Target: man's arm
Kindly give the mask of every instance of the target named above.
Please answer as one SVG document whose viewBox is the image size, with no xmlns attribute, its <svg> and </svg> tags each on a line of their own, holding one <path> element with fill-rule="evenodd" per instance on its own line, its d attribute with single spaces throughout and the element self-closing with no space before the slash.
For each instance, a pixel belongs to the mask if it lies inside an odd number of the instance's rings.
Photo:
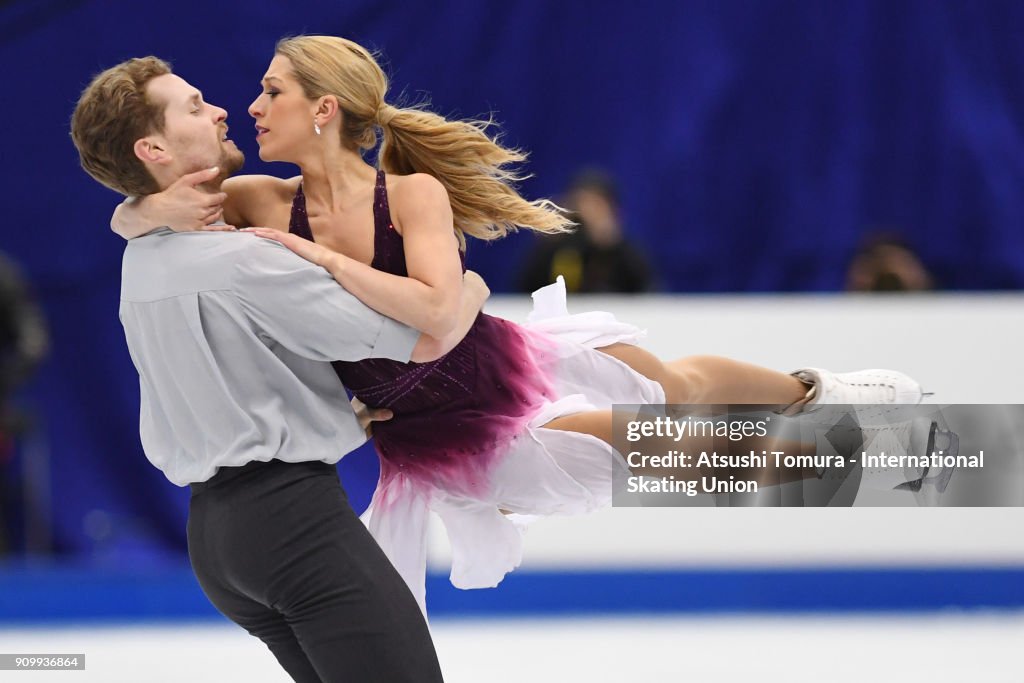
<svg viewBox="0 0 1024 683">
<path fill-rule="evenodd" d="M 417 330 L 399 323 L 372 310 L 340 286 L 326 270 L 299 257 L 274 242 L 239 234 L 236 239 L 248 242 L 237 255 L 233 267 L 231 287 L 246 316 L 266 342 L 279 344 L 301 356 L 320 361 L 355 361 L 370 358 L 387 358 L 403 362 L 409 361 L 420 334 Z"/>
</svg>

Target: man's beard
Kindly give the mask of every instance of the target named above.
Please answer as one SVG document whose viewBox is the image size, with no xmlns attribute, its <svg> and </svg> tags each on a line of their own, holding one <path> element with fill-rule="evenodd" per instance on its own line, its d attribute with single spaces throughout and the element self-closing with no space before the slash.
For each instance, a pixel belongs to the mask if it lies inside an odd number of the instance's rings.
<svg viewBox="0 0 1024 683">
<path fill-rule="evenodd" d="M 227 178 L 238 172 L 244 166 L 244 155 L 241 150 L 234 146 L 229 147 L 225 145 L 222 145 L 221 155 L 217 165 L 219 169 L 218 179 L 218 184 Z"/>
</svg>

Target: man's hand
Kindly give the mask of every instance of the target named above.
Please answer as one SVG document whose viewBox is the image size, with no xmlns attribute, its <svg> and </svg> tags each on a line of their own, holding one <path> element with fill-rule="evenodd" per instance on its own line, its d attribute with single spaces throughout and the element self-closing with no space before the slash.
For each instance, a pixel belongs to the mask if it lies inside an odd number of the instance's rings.
<svg viewBox="0 0 1024 683">
<path fill-rule="evenodd" d="M 365 431 L 367 438 L 372 438 L 372 423 L 376 421 L 385 421 L 393 418 L 393 413 L 388 409 L 379 408 L 379 409 L 370 408 L 354 396 L 350 402 L 360 425 Z"/>
</svg>

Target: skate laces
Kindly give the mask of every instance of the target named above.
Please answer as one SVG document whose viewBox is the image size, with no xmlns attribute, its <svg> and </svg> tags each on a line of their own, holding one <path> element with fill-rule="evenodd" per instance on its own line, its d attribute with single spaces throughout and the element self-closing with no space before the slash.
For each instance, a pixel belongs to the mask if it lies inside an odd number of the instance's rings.
<svg viewBox="0 0 1024 683">
<path fill-rule="evenodd" d="M 851 381 L 841 375 L 833 375 L 834 384 L 825 389 L 831 400 L 828 402 L 855 404 L 890 403 L 896 400 L 896 388 L 891 381 L 883 381 L 883 377 L 870 375 L 858 381 Z M 854 373 L 863 376 L 866 372 Z M 864 381 L 864 379 L 871 379 L 876 381 Z"/>
</svg>

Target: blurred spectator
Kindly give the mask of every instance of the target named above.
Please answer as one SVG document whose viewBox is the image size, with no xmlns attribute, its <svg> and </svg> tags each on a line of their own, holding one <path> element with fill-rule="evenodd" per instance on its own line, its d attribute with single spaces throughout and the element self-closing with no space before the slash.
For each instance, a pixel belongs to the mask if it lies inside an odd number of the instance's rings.
<svg viewBox="0 0 1024 683">
<path fill-rule="evenodd" d="M 15 391 L 29 378 L 46 355 L 49 347 L 49 338 L 43 315 L 34 302 L 19 270 L 12 261 L 0 254 L 0 555 L 8 550 L 14 523 L 19 517 L 19 502 L 17 478 L 11 467 L 16 439 L 29 427 L 28 417 L 15 410 L 11 400 Z"/>
<path fill-rule="evenodd" d="M 571 184 L 563 201 L 578 226 L 572 234 L 539 237 L 538 242 L 526 260 L 519 279 L 519 290 L 529 292 L 551 283 L 560 274 L 565 277 L 567 291 L 581 293 L 610 292 L 635 293 L 650 290 L 652 277 L 648 260 L 639 249 L 625 240 L 619 211 L 618 192 L 613 180 L 607 173 L 592 168 L 579 173 Z"/>
<path fill-rule="evenodd" d="M 905 240 L 897 234 L 889 232 L 874 232 L 868 235 L 853 258 L 847 273 L 846 286 L 847 291 L 880 292 L 914 291 L 929 290 L 934 287 L 934 280 L 920 259 Z"/>
</svg>

